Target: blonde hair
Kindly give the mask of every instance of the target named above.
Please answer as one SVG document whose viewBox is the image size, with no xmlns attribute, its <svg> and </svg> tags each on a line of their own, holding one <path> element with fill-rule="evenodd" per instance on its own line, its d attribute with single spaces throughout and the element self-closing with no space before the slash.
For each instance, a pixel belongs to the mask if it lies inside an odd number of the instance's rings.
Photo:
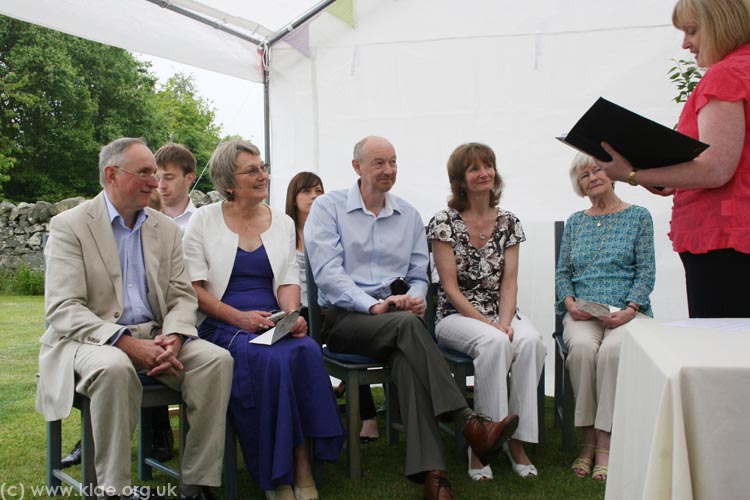
<svg viewBox="0 0 750 500">
<path fill-rule="evenodd" d="M 701 35 L 701 45 L 700 50 L 709 66 L 721 60 L 728 54 L 743 44 L 750 43 L 750 0 L 678 0 L 673 9 L 672 22 L 677 29 L 683 30 L 685 25 L 690 21 L 697 22 Z"/>
</svg>

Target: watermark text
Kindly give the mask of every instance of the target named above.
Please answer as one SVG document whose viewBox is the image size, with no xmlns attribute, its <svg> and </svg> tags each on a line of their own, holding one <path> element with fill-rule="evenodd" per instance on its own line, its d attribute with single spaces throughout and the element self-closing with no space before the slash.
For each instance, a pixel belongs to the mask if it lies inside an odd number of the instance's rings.
<svg viewBox="0 0 750 500">
<path fill-rule="evenodd" d="M 80 490 L 70 485 L 53 486 L 41 485 L 26 485 L 22 483 L 10 483 L 2 482 L 0 486 L 0 500 L 23 500 L 27 495 L 31 498 L 40 498 L 60 496 L 64 497 L 79 496 L 93 496 L 93 497 L 120 495 L 129 496 L 137 493 L 138 497 L 146 500 L 152 497 L 177 497 L 178 489 L 176 485 L 138 486 L 126 487 L 120 492 L 112 487 L 85 485 Z"/>
</svg>

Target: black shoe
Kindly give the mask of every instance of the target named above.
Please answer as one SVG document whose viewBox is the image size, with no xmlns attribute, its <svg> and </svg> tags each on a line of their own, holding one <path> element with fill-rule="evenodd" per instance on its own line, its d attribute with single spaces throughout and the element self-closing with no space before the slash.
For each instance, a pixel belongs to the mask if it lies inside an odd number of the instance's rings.
<svg viewBox="0 0 750 500">
<path fill-rule="evenodd" d="M 160 462 L 167 462 L 173 457 L 174 453 L 173 454 L 174 438 L 170 428 L 162 430 L 154 430 L 153 435 L 152 450 L 151 457 Z"/>
<path fill-rule="evenodd" d="M 152 492 L 150 486 L 133 486 L 133 492 L 129 495 L 106 495 L 97 497 L 98 500 L 167 500 L 162 496 L 156 494 L 156 489 Z"/>
<path fill-rule="evenodd" d="M 128 495 L 110 495 L 97 497 L 100 500 L 166 500 L 163 496 L 157 495 L 155 490 L 153 491 L 147 486 L 134 486 L 132 494 Z"/>
<path fill-rule="evenodd" d="M 71 451 L 62 459 L 61 464 L 61 470 L 81 463 L 81 454 L 82 456 L 81 447 L 81 441 L 79 440 L 75 445 Z"/>
<path fill-rule="evenodd" d="M 219 500 L 214 494 L 209 487 L 205 486 L 200 486 L 201 492 L 197 495 L 189 496 L 185 496 L 181 491 L 178 498 L 180 500 Z"/>
<path fill-rule="evenodd" d="M 121 497 L 121 500 L 168 500 L 163 496 L 156 494 L 156 489 L 152 489 L 148 486 L 133 486 L 133 494 L 130 496 L 125 496 Z"/>
</svg>

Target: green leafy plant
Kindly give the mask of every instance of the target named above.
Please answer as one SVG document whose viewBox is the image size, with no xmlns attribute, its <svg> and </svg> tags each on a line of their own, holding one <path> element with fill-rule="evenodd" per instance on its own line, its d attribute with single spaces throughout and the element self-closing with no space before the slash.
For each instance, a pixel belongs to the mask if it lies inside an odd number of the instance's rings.
<svg viewBox="0 0 750 500">
<path fill-rule="evenodd" d="M 44 295 L 44 275 L 42 271 L 33 270 L 27 264 L 20 264 L 16 272 L 4 270 L 0 273 L 0 293 L 6 295 Z"/>
<path fill-rule="evenodd" d="M 678 89 L 678 94 L 673 100 L 678 103 L 685 102 L 690 94 L 697 85 L 703 75 L 703 71 L 698 66 L 694 60 L 680 60 L 670 59 L 676 64 L 669 69 L 667 73 L 670 80 L 674 82 Z"/>
</svg>

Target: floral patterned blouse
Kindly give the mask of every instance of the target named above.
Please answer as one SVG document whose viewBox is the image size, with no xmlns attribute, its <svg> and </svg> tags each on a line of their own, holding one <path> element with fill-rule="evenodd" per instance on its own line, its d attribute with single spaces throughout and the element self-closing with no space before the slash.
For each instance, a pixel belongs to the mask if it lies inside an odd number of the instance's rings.
<svg viewBox="0 0 750 500">
<path fill-rule="evenodd" d="M 446 242 L 452 246 L 456 260 L 458 284 L 462 293 L 481 314 L 488 318 L 497 318 L 499 311 L 499 294 L 504 268 L 504 250 L 525 240 L 525 235 L 519 220 L 513 213 L 498 208 L 497 219 L 491 235 L 483 248 L 476 248 L 471 243 L 467 228 L 460 214 L 455 210 L 450 208 L 438 212 L 431 220 L 428 226 L 427 240 Z M 436 322 L 457 311 L 450 302 L 441 286 L 438 291 L 438 301 L 436 315 Z"/>
</svg>

